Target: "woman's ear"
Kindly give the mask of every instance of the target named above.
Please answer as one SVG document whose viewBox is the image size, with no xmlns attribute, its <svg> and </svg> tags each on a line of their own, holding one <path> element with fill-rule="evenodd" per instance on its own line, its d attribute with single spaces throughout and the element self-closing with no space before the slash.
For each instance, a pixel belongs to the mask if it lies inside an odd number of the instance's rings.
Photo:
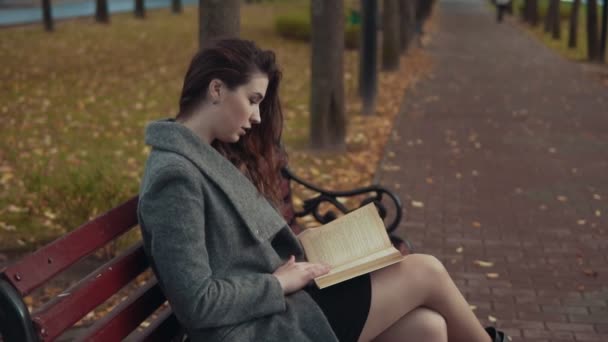
<svg viewBox="0 0 608 342">
<path fill-rule="evenodd" d="M 210 82 L 208 91 L 210 100 L 211 100 L 212 104 L 217 104 L 221 101 L 224 90 L 225 91 L 224 87 L 224 83 L 220 80 L 218 79 L 214 79 Z"/>
</svg>

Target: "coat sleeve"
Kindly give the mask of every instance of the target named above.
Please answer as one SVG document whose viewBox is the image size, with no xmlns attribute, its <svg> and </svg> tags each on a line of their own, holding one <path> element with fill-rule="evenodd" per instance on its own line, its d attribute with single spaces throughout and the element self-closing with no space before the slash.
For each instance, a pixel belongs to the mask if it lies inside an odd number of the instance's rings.
<svg viewBox="0 0 608 342">
<path fill-rule="evenodd" d="M 175 167 L 167 167 L 157 172 L 140 195 L 139 215 L 148 254 L 152 259 L 162 287 L 178 318 L 188 329 L 200 329 L 235 324 L 275 313 L 286 310 L 285 296 L 278 280 L 273 274 L 253 273 L 220 278 L 214 276 L 209 264 L 209 259 L 205 241 L 205 223 L 204 200 L 201 186 L 190 173 Z"/>
</svg>

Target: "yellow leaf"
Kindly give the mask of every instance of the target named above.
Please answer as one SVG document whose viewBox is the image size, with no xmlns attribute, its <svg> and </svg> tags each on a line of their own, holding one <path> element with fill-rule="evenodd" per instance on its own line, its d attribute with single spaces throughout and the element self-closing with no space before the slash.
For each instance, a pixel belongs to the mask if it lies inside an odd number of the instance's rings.
<svg viewBox="0 0 608 342">
<path fill-rule="evenodd" d="M 586 220 L 582 219 L 579 219 L 577 222 L 578 225 L 584 225 L 586 224 Z"/>
<path fill-rule="evenodd" d="M 457 253 L 462 253 L 463 251 L 463 247 L 458 247 L 456 250 Z"/>
<path fill-rule="evenodd" d="M 428 178 L 427 176 L 426 181 L 428 184 L 433 184 L 433 178 L 429 177 Z"/>
<path fill-rule="evenodd" d="M 601 200 L 601 196 L 597 194 L 594 194 L 593 197 L 595 200 Z"/>
<path fill-rule="evenodd" d="M 298 196 L 293 195 L 292 197 L 292 201 L 295 206 L 302 206 L 303 204 L 302 198 L 301 200 Z"/>
<path fill-rule="evenodd" d="M 52 211 L 48 210 L 47 209 L 44 213 L 44 215 L 48 218 L 52 220 L 56 218 L 56 216 Z"/>
<path fill-rule="evenodd" d="M 475 260 L 473 263 L 481 267 L 493 267 L 494 265 L 494 263 L 492 262 L 479 260 Z"/>
<path fill-rule="evenodd" d="M 497 321 L 497 320 L 494 316 L 490 315 L 489 314 L 488 319 L 489 321 L 493 323 Z"/>
<path fill-rule="evenodd" d="M 566 202 L 568 200 L 566 196 L 560 195 L 558 197 L 557 195 L 557 200 L 561 202 Z"/>
<path fill-rule="evenodd" d="M 477 221 L 473 221 L 475 222 L 472 222 L 472 226 L 475 228 L 479 228 L 481 227 L 481 223 Z"/>
<path fill-rule="evenodd" d="M 418 208 L 422 208 L 424 207 L 424 203 L 419 201 L 412 200 L 411 204 L 412 206 L 413 207 Z"/>
<path fill-rule="evenodd" d="M 601 216 L 601 212 L 598 208 L 598 210 L 595 210 L 595 216 L 600 217 Z"/>
<path fill-rule="evenodd" d="M 486 277 L 490 279 L 495 279 L 499 277 L 499 274 L 497 273 L 486 273 Z"/>
<path fill-rule="evenodd" d="M 7 207 L 8 212 L 17 213 L 27 212 L 29 210 L 26 208 L 22 208 L 12 204 Z"/>
<path fill-rule="evenodd" d="M 11 173 L 4 173 L 0 179 L 0 183 L 2 184 L 6 184 L 15 176 Z"/>
</svg>

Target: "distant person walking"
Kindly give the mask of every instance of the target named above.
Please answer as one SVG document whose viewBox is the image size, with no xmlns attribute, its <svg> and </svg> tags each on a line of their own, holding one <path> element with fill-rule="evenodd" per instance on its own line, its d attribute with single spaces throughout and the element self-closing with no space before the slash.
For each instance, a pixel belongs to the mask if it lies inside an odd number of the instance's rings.
<svg viewBox="0 0 608 342">
<path fill-rule="evenodd" d="M 495 0 L 497 11 L 497 22 L 502 22 L 504 14 L 508 9 L 508 6 L 511 0 Z"/>
</svg>

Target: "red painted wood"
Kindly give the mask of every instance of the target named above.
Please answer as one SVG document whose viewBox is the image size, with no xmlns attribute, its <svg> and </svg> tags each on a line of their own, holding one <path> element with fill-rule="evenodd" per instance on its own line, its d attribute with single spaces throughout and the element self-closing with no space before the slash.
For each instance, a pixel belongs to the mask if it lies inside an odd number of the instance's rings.
<svg viewBox="0 0 608 342">
<path fill-rule="evenodd" d="M 45 340 L 52 340 L 78 321 L 85 315 L 117 292 L 148 267 L 148 262 L 141 242 L 140 242 L 109 262 L 102 266 L 75 285 L 65 291 L 38 311 L 32 314 L 32 319 L 35 323 L 41 336 Z"/>
<path fill-rule="evenodd" d="M 166 301 L 165 297 L 157 283 L 156 279 L 152 279 L 145 285 L 129 296 L 129 298 L 120 304 L 107 315 L 88 329 L 84 336 L 76 340 L 90 342 L 97 341 L 101 342 L 122 340 L 134 330 L 147 318 Z"/>
<path fill-rule="evenodd" d="M 23 296 L 25 296 L 51 278 L 79 260 L 125 232 L 137 224 L 136 210 L 139 197 L 134 197 L 126 202 L 78 228 L 70 233 L 60 238 L 22 259 L 15 264 L 8 266 L 4 271 L 8 279 Z"/>
<path fill-rule="evenodd" d="M 171 341 L 182 329 L 177 320 L 170 307 L 167 307 L 161 311 L 157 319 L 152 322 L 151 325 L 142 331 L 137 331 L 132 334 L 129 339 L 130 341 L 163 342 Z"/>
</svg>

